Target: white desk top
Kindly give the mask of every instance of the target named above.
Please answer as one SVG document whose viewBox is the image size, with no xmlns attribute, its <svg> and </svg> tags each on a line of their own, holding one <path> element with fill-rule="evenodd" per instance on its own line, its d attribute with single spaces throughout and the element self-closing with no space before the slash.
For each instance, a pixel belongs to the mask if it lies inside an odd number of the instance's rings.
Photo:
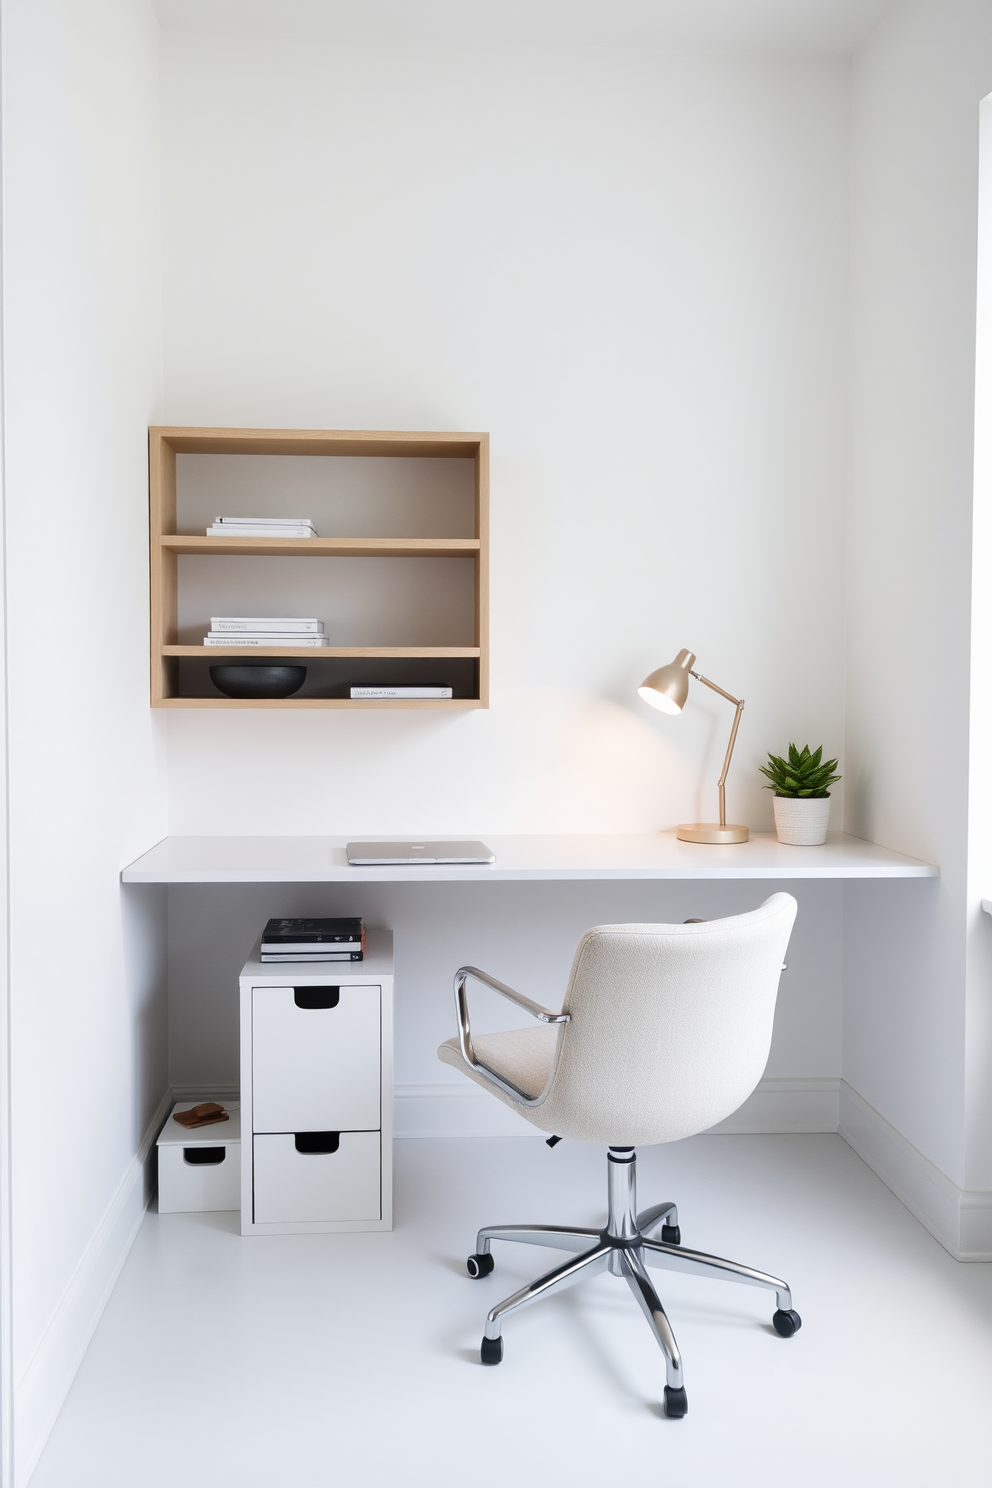
<svg viewBox="0 0 992 1488">
<path fill-rule="evenodd" d="M 782 846 L 772 834 L 755 834 L 747 844 L 720 846 L 682 843 L 672 831 L 647 834 L 498 836 L 481 834 L 496 855 L 496 863 L 488 866 L 433 866 L 425 865 L 352 868 L 345 859 L 345 844 L 360 837 L 294 836 L 240 837 L 168 836 L 123 870 L 124 883 L 403 882 L 654 879 L 877 879 L 937 877 L 938 867 L 844 834 L 831 834 L 826 845 L 815 847 Z"/>
</svg>

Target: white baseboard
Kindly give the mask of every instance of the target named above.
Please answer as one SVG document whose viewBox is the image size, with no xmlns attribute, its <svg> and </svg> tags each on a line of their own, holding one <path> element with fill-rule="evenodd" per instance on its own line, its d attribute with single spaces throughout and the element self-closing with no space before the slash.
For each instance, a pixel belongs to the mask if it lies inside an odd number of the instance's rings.
<svg viewBox="0 0 992 1488">
<path fill-rule="evenodd" d="M 181 1085 L 173 1086 L 171 1092 L 172 1101 L 177 1102 L 194 1101 L 196 1102 L 211 1099 L 236 1101 L 240 1100 L 240 1088 L 237 1082 L 231 1083 L 216 1083 L 209 1085 Z"/>
<path fill-rule="evenodd" d="M 835 1077 L 769 1078 L 761 1079 L 757 1088 L 744 1104 L 728 1118 L 711 1129 L 714 1134 L 763 1134 L 836 1132 L 838 1128 L 840 1079 Z"/>
<path fill-rule="evenodd" d="M 951 1255 L 962 1262 L 992 1261 L 992 1192 L 963 1191 L 846 1082 L 841 1082 L 839 1131 L 852 1148 Z"/>
<path fill-rule="evenodd" d="M 14 1488 L 26 1487 L 84 1355 L 143 1218 L 150 1191 L 152 1145 L 174 1099 L 171 1090 L 164 1094 L 116 1193 L 80 1261 L 39 1344 L 14 1389 Z"/>
<path fill-rule="evenodd" d="M 960 1261 L 992 1261 L 992 1193 L 962 1191 L 842 1079 L 828 1078 L 763 1079 L 751 1097 L 731 1117 L 711 1129 L 714 1134 L 769 1134 L 839 1132 L 861 1158 L 950 1253 Z M 395 1092 L 395 1137 L 494 1136 L 543 1136 L 541 1132 L 478 1087 L 467 1082 L 399 1085 Z"/>
<path fill-rule="evenodd" d="M 478 1086 L 465 1081 L 460 1083 L 410 1084 L 395 1087 L 395 1137 L 437 1137 L 464 1134 L 479 1136 L 516 1135 L 541 1136 L 545 1135 Z M 836 1078 L 765 1079 L 739 1111 L 712 1130 L 718 1133 L 836 1132 L 838 1125 L 840 1080 Z"/>
<path fill-rule="evenodd" d="M 433 1083 L 398 1085 L 394 1087 L 394 1138 L 429 1138 L 462 1135 L 485 1136 L 523 1136 L 542 1137 L 546 1135 L 478 1086 L 465 1079 L 459 1083 Z"/>
</svg>

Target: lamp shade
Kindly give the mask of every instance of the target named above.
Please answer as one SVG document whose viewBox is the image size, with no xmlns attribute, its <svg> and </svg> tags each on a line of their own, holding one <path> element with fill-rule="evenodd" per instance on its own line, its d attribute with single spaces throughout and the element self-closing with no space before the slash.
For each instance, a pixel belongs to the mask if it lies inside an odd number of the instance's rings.
<svg viewBox="0 0 992 1488">
<path fill-rule="evenodd" d="M 680 714 L 688 697 L 689 677 L 690 671 L 695 661 L 695 655 L 683 648 L 673 662 L 656 670 L 647 677 L 638 689 L 640 697 L 659 710 L 671 714 Z"/>
</svg>

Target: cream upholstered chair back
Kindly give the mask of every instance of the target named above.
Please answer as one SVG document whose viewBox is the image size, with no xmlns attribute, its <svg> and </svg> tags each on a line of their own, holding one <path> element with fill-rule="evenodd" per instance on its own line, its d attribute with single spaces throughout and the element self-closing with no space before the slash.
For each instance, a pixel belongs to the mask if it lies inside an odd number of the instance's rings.
<svg viewBox="0 0 992 1488">
<path fill-rule="evenodd" d="M 790 894 L 775 893 L 753 912 L 718 920 L 683 924 L 621 924 L 595 927 L 584 934 L 577 948 L 563 1005 L 571 1020 L 560 1026 L 542 1105 L 525 1113 L 542 1128 L 564 1136 L 618 1145 L 667 1142 L 707 1129 L 736 1110 L 756 1087 L 767 1062 L 780 975 L 798 905 Z"/>
</svg>

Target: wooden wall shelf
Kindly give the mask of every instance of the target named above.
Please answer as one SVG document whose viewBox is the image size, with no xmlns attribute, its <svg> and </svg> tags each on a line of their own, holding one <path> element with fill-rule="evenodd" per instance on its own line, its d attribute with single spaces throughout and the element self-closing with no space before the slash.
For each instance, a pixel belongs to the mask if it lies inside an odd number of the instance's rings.
<svg viewBox="0 0 992 1488">
<path fill-rule="evenodd" d="M 151 706 L 175 708 L 418 708 L 456 710 L 488 706 L 488 434 L 297 430 L 250 430 L 156 427 L 149 430 L 151 614 Z M 180 558 L 200 558 L 449 559 L 471 560 L 474 573 L 474 644 L 295 647 L 213 647 L 184 643 L 180 637 Z M 473 462 L 474 535 L 390 536 L 341 536 L 301 539 L 210 537 L 199 531 L 181 531 L 177 470 L 178 455 L 297 456 L 362 459 L 455 459 Z M 304 657 L 311 664 L 304 694 L 281 700 L 241 700 L 222 697 L 211 684 L 206 664 L 238 657 L 254 660 Z M 435 663 L 436 679 L 446 675 L 444 662 L 452 662 L 451 684 L 459 694 L 451 699 L 353 700 L 342 690 L 364 680 L 394 685 L 424 681 L 423 664 Z M 246 613 L 274 613 L 265 595 L 264 584 Z M 369 678 L 356 676 L 354 664 L 366 658 L 371 665 Z M 387 680 L 382 671 L 383 661 L 396 661 Z M 275 509 L 265 515 L 299 515 Z M 243 515 L 242 510 L 229 510 L 224 515 Z M 201 617 L 205 632 L 210 617 Z"/>
</svg>

